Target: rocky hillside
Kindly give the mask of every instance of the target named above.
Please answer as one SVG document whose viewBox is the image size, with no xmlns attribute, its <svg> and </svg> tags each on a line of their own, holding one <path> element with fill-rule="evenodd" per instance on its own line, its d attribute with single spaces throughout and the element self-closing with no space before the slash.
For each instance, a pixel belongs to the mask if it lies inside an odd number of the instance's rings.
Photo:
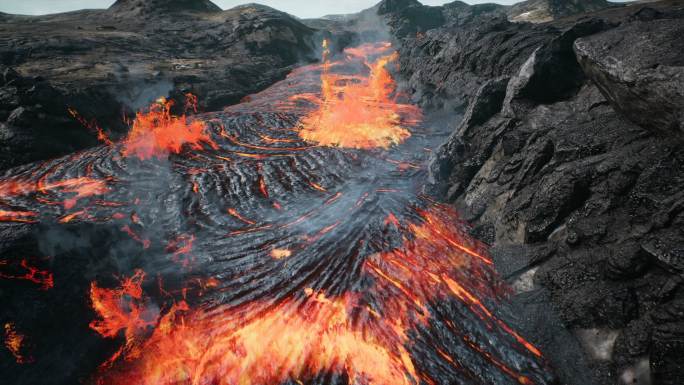
<svg viewBox="0 0 684 385">
<path fill-rule="evenodd" d="M 109 10 L 90 10 L 36 17 L 4 15 L 5 20 L 0 27 L 0 114 L 0 169 L 27 162 L 61 155 L 96 143 L 95 133 L 85 128 L 68 114 L 67 107 L 71 106 L 88 120 L 97 118 L 99 124 L 115 137 L 125 131 L 121 113 L 129 115 L 160 96 L 177 96 L 189 92 L 199 96 L 201 110 L 217 110 L 236 102 L 246 95 L 262 89 L 285 76 L 295 65 L 317 59 L 315 32 L 291 16 L 264 6 L 250 5 L 223 11 L 208 0 L 118 0 Z"/>
<path fill-rule="evenodd" d="M 684 4 L 675 0 L 613 8 L 559 19 L 545 24 L 511 23 L 498 6 L 484 9 L 456 3 L 441 8 L 445 20 L 441 26 L 408 34 L 405 27 L 392 28 L 401 44 L 401 69 L 416 100 L 428 109 L 463 112 L 463 120 L 453 120 L 453 135 L 434 154 L 427 192 L 455 205 L 474 226 L 473 234 L 492 245 L 500 268 L 518 289 L 517 299 L 529 312 L 530 333 L 539 333 L 538 344 L 550 346 L 534 309 L 552 306 L 582 344 L 594 372 L 595 384 L 680 384 L 684 374 L 681 359 L 684 354 L 684 248 L 684 155 L 682 143 L 684 100 Z M 392 26 L 411 24 L 403 13 L 412 6 L 393 13 L 388 19 Z M 565 383 L 591 383 L 591 379 L 581 379 L 566 374 Z M 555 360 L 558 367 L 569 366 L 562 351 Z"/>
<path fill-rule="evenodd" d="M 528 0 L 512 6 L 507 13 L 510 21 L 521 22 L 542 23 L 577 14 L 596 11 L 613 6 L 613 4 L 605 0 Z"/>
</svg>

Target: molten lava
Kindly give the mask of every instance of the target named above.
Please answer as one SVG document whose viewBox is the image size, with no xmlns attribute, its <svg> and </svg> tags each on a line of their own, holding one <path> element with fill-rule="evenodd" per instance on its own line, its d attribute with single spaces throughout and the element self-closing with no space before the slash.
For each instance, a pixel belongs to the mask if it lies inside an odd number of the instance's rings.
<svg viewBox="0 0 684 385">
<path fill-rule="evenodd" d="M 394 96 L 396 86 L 386 66 L 397 59 L 397 53 L 386 54 L 391 45 L 385 44 L 366 45 L 359 48 L 345 50 L 346 54 L 358 57 L 369 70 L 369 76 L 347 76 L 330 73 L 328 42 L 324 41 L 324 61 L 321 77 L 321 98 L 310 100 L 319 105 L 317 109 L 302 119 L 300 135 L 303 139 L 324 146 L 335 146 L 360 149 L 385 148 L 401 143 L 411 136 L 407 126 L 416 124 L 420 118 L 420 111 L 415 107 L 397 102 Z M 380 58 L 372 62 L 368 61 L 371 54 L 382 54 Z"/>
<path fill-rule="evenodd" d="M 90 327 L 104 337 L 111 338 L 116 337 L 122 330 L 127 342 L 121 350 L 132 354 L 136 343 L 146 328 L 154 326 L 158 318 L 158 312 L 147 307 L 143 296 L 142 283 L 146 274 L 139 269 L 134 276 L 121 280 L 119 288 L 109 289 L 99 287 L 93 282 L 90 289 L 90 296 L 93 308 L 102 319 L 90 322 Z"/>
<path fill-rule="evenodd" d="M 32 358 L 26 356 L 23 352 L 25 348 L 25 343 L 26 337 L 22 334 L 17 331 L 13 323 L 6 323 L 4 326 L 4 341 L 5 346 L 10 352 L 14 357 L 18 364 L 24 364 L 33 362 Z"/>
<path fill-rule="evenodd" d="M 54 288 L 54 275 L 49 271 L 40 269 L 30 265 L 28 261 L 25 259 L 20 262 L 19 266 L 16 270 L 21 270 L 23 273 L 14 274 L 0 270 L 0 279 L 21 280 L 28 281 L 33 283 L 39 285 L 41 290 L 48 290 Z M 0 261 L 0 267 L 3 267 L 11 265 L 6 261 Z"/>
<path fill-rule="evenodd" d="M 136 337 L 126 339 L 137 348 L 124 353 L 121 370 L 104 372 L 101 384 L 126 384 L 132 382 L 143 385 L 189 384 L 248 385 L 284 383 L 289 380 L 304 381 L 323 373 L 346 373 L 351 382 L 382 385 L 414 384 L 426 379 L 425 375 L 419 375 L 410 353 L 412 342 L 409 336 L 415 328 L 427 326 L 433 315 L 432 306 L 449 298 L 459 300 L 493 330 L 497 328 L 501 333 L 537 356 L 539 351 L 499 320 L 473 292 L 483 292 L 476 279 L 487 271 L 489 260 L 478 243 L 467 240 L 467 236 L 450 222 L 453 212 L 446 208 L 436 207 L 430 211 L 419 211 L 420 222 L 403 224 L 393 215 L 389 216 L 392 226 L 406 228 L 412 236 L 400 248 L 368 256 L 362 272 L 375 280 L 374 284 L 360 292 L 347 292 L 334 298 L 309 287 L 278 304 L 256 301 L 235 307 L 224 305 L 205 310 L 174 306 L 170 312 L 161 318 L 153 334 L 143 343 Z M 112 336 L 122 329 L 134 337 L 136 331 L 154 324 L 141 318 L 142 309 L 129 303 L 126 311 L 121 310 L 121 297 L 126 295 L 140 302 L 142 295 L 140 283 L 144 275 L 140 273 L 119 290 L 105 292 L 104 300 L 92 300 L 105 322 L 94 326 L 104 336 Z M 531 380 L 505 364 L 503 358 L 497 358 L 484 347 L 468 341 L 474 350 L 520 384 L 532 384 Z M 275 258 L 290 257 L 289 250 L 273 249 L 270 254 Z M 457 366 L 458 358 L 440 350 L 447 362 Z M 488 294 L 496 299 L 498 292 L 494 289 Z"/>
<path fill-rule="evenodd" d="M 205 123 L 198 120 L 189 120 L 185 115 L 175 116 L 171 113 L 173 101 L 162 98 L 152 105 L 147 112 L 138 112 L 127 137 L 124 142 L 124 147 L 122 152 L 124 156 L 135 156 L 142 160 L 153 158 L 165 158 L 171 153 L 180 153 L 185 146 L 197 150 L 202 149 L 202 143 L 214 148 L 218 147 L 209 134 Z"/>
</svg>

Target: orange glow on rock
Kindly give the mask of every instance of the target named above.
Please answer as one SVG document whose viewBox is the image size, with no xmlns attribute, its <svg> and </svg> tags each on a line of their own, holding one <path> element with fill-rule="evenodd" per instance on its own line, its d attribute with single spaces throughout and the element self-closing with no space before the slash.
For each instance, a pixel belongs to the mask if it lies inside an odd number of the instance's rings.
<svg viewBox="0 0 684 385">
<path fill-rule="evenodd" d="M 321 77 L 321 95 L 319 101 L 307 94 L 307 99 L 318 105 L 317 109 L 302 119 L 302 128 L 299 133 L 303 139 L 320 145 L 362 149 L 375 148 L 388 148 L 401 143 L 411 136 L 406 127 L 417 123 L 421 115 L 419 109 L 410 105 L 398 103 L 393 96 L 396 86 L 386 66 L 396 60 L 398 54 L 388 54 L 387 50 L 391 47 L 387 44 L 366 45 L 345 51 L 348 55 L 360 58 L 369 70 L 369 76 L 344 76 L 330 73 L 329 53 L 326 40 L 324 44 L 324 61 Z M 370 54 L 385 54 L 373 62 L 368 62 Z"/>
<path fill-rule="evenodd" d="M 291 250 L 285 249 L 272 249 L 270 253 L 271 257 L 275 259 L 281 259 L 290 257 L 292 254 Z"/>
<path fill-rule="evenodd" d="M 184 146 L 197 150 L 202 149 L 202 143 L 214 148 L 218 148 L 217 144 L 211 139 L 204 122 L 196 120 L 190 121 L 185 115 L 175 116 L 170 113 L 173 102 L 162 98 L 156 103 L 149 107 L 148 111 L 138 112 L 127 137 L 124 142 L 123 155 L 128 157 L 135 156 L 142 160 L 154 158 L 165 158 L 171 153 L 180 153 Z"/>
<path fill-rule="evenodd" d="M 33 194 L 37 193 L 44 194 L 58 193 L 63 194 L 76 194 L 64 200 L 63 204 L 65 209 L 72 209 L 80 199 L 98 195 L 106 194 L 110 190 L 107 186 L 108 180 L 104 180 L 85 177 L 79 177 L 52 182 L 46 181 L 44 177 L 37 181 L 19 180 L 0 181 L 0 197 L 7 197 Z"/>
<path fill-rule="evenodd" d="M 10 211 L 0 210 L 0 222 L 6 222 L 29 223 L 33 223 L 37 222 L 36 218 L 39 214 L 37 212 L 27 211 Z"/>
</svg>

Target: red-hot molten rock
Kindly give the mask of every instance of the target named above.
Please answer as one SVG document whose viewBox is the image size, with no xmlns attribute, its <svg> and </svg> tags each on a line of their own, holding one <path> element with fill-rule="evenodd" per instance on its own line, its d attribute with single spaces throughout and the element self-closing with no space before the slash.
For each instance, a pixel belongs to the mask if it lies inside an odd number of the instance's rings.
<svg viewBox="0 0 684 385">
<path fill-rule="evenodd" d="M 189 120 L 185 115 L 175 116 L 171 114 L 172 101 L 161 98 L 146 111 L 138 112 L 132 126 L 129 134 L 124 143 L 123 155 L 128 157 L 135 156 L 142 160 L 153 158 L 165 158 L 171 153 L 179 153 L 185 145 L 196 150 L 202 149 L 202 144 L 206 144 L 213 148 L 218 148 L 217 144 L 211 139 L 204 122 L 197 120 Z M 192 101 L 197 100 L 191 96 Z"/>
</svg>

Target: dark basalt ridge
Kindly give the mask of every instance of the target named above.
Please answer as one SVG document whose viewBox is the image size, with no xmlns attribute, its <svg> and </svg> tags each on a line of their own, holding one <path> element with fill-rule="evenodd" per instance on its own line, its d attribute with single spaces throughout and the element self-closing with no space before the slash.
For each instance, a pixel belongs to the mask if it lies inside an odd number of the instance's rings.
<svg viewBox="0 0 684 385">
<path fill-rule="evenodd" d="M 572 16 L 544 24 L 512 23 L 494 7 L 488 12 L 474 14 L 473 8 L 458 3 L 443 7 L 458 10 L 439 27 L 412 35 L 396 34 L 401 40 L 401 69 L 417 102 L 429 109 L 463 112 L 465 118 L 454 122 L 453 135 L 434 153 L 426 192 L 454 204 L 474 227 L 472 233 L 492 245 L 500 267 L 519 290 L 518 300 L 531 310 L 543 303 L 555 307 L 563 324 L 575 332 L 594 371 L 596 384 L 648 383 L 674 385 L 683 381 L 684 319 L 682 315 L 684 264 L 684 153 L 682 143 L 682 95 L 684 50 L 681 45 L 684 7 L 681 2 L 665 1 L 604 9 L 598 12 Z M 591 379 L 572 378 L 572 374 L 563 380 L 568 383 L 589 383 Z M 543 346 L 549 336 L 539 331 L 538 343 Z"/>
<path fill-rule="evenodd" d="M 168 12 L 220 12 L 222 9 L 209 0 L 118 0 L 108 9 L 112 12 L 117 13 L 145 13 L 156 14 Z"/>
</svg>

